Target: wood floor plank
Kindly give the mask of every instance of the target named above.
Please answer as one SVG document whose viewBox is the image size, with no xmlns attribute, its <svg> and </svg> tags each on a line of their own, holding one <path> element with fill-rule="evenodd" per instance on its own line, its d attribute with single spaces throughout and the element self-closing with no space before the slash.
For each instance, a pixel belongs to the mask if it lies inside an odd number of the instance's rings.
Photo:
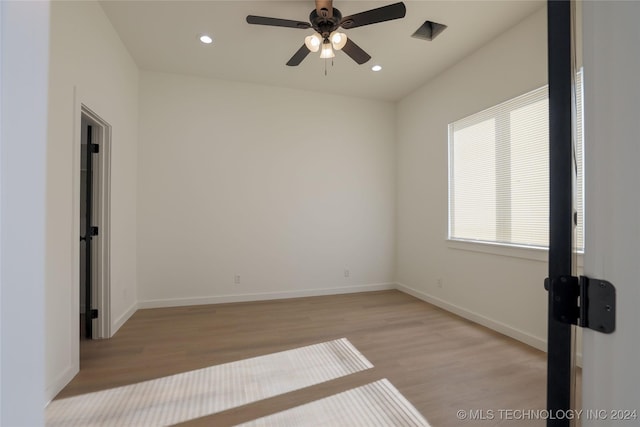
<svg viewBox="0 0 640 427">
<path fill-rule="evenodd" d="M 373 369 L 185 423 L 190 426 L 232 425 L 274 413 L 386 377 L 435 427 L 464 425 L 489 426 L 514 425 L 499 418 L 466 423 L 457 419 L 456 410 L 543 409 L 545 404 L 546 359 L 544 353 L 398 291 L 381 291 L 364 293 L 257 302 L 138 310 L 111 340 L 81 341 L 81 372 L 56 398 L 61 398 L 123 385 L 345 337 L 374 365 Z M 526 426 L 543 426 L 544 422 L 540 420 L 516 424 Z"/>
</svg>

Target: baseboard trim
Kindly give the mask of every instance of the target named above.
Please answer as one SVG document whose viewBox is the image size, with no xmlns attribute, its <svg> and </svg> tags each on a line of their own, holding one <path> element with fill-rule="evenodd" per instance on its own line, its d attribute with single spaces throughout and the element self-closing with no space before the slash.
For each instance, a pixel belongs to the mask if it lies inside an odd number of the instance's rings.
<svg viewBox="0 0 640 427">
<path fill-rule="evenodd" d="M 473 322 L 484 326 L 495 331 L 531 346 L 546 353 L 547 351 L 547 343 L 546 339 L 539 338 L 508 325 L 450 303 L 441 299 L 417 290 L 401 283 L 396 282 L 396 289 L 413 296 Z M 576 365 L 581 368 L 582 366 L 582 352 L 578 350 L 576 353 Z"/>
<path fill-rule="evenodd" d="M 112 323 L 110 333 L 111 338 L 124 324 L 139 308 L 139 304 L 134 302 L 127 310 Z"/>
<path fill-rule="evenodd" d="M 165 299 L 158 299 L 142 301 L 138 302 L 138 308 L 142 309 L 200 305 L 258 301 L 318 296 L 343 294 L 387 290 L 396 289 L 396 284 L 391 282 L 389 283 L 383 283 L 330 288 L 288 291 L 264 293 L 244 294 L 200 297 Z"/>
<path fill-rule="evenodd" d="M 45 390 L 45 409 L 49 404 L 55 397 L 79 372 L 79 367 L 77 366 L 69 365 Z"/>
<path fill-rule="evenodd" d="M 547 346 L 546 340 L 540 338 L 523 331 L 475 312 L 470 311 L 459 306 L 410 287 L 404 284 L 396 282 L 396 289 L 413 296 L 473 322 L 481 325 L 507 336 L 529 345 L 535 348 L 546 352 Z"/>
</svg>

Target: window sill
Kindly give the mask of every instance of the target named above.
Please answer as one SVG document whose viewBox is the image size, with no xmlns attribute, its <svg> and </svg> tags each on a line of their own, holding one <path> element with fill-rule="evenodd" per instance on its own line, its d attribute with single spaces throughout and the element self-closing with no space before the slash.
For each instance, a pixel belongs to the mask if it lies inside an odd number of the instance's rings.
<svg viewBox="0 0 640 427">
<path fill-rule="evenodd" d="M 543 248 L 526 246 L 512 245 L 496 243 L 474 241 L 451 239 L 447 239 L 447 245 L 450 249 L 461 250 L 485 253 L 507 257 L 512 257 L 547 263 L 548 261 L 548 248 Z M 579 269 L 583 267 L 583 253 L 578 253 L 577 261 Z"/>
</svg>

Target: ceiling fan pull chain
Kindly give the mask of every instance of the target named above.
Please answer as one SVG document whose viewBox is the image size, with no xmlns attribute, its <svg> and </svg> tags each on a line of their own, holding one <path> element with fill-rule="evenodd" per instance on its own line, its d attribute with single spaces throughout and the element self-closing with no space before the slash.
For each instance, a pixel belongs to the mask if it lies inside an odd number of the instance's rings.
<svg viewBox="0 0 640 427">
<path fill-rule="evenodd" d="M 327 76 L 327 60 L 325 57 L 324 66 L 325 66 L 324 69 L 324 75 Z"/>
</svg>

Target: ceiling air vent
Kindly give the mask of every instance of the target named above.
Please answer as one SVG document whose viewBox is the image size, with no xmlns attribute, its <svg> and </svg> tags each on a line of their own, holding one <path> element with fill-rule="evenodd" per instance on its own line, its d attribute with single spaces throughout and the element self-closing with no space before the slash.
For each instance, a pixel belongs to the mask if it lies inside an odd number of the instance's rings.
<svg viewBox="0 0 640 427">
<path fill-rule="evenodd" d="M 425 40 L 430 41 L 436 38 L 440 33 L 444 31 L 447 27 L 446 25 L 430 21 L 425 21 L 415 32 L 412 37 Z"/>
</svg>

